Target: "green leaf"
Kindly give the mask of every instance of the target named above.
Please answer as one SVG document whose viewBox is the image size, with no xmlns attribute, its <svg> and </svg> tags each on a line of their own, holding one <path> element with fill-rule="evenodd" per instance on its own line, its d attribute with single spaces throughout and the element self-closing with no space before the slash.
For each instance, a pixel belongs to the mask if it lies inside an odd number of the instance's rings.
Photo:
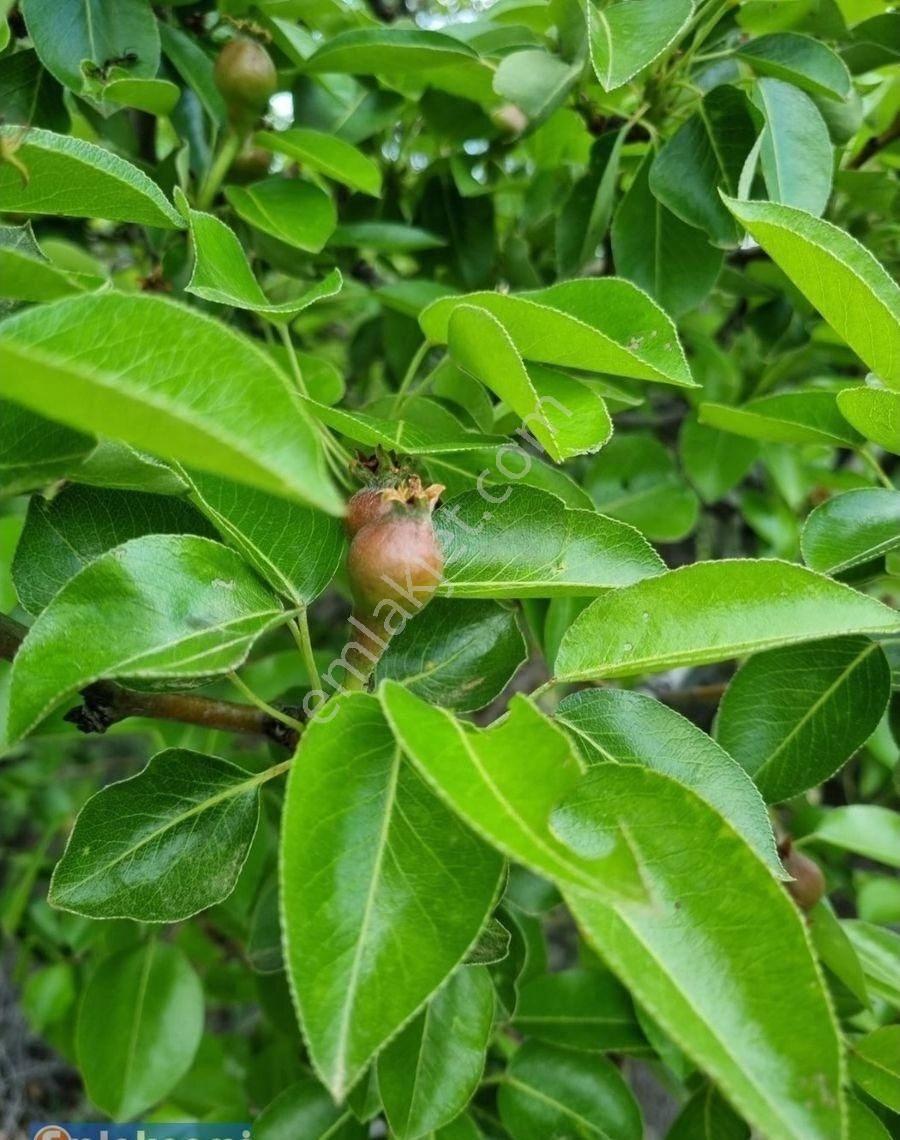
<svg viewBox="0 0 900 1140">
<path fill-rule="evenodd" d="M 322 131 L 300 128 L 293 128 L 285 131 L 260 131 L 255 134 L 254 141 L 260 146 L 298 161 L 302 167 L 319 173 L 332 180 L 377 198 L 381 196 L 381 173 L 378 166 L 354 146 L 340 138 Z"/>
<path fill-rule="evenodd" d="M 837 574 L 880 557 L 900 544 L 900 492 L 881 488 L 858 488 L 827 500 L 812 511 L 804 524 L 801 541 L 804 560 L 813 570 L 832 575 Z"/>
<path fill-rule="evenodd" d="M 20 129 L 14 126 L 0 126 L 0 142 L 19 143 L 14 157 L 28 169 L 28 180 L 9 162 L 0 163 L 0 211 L 126 221 L 167 229 L 184 227 L 182 218 L 151 179 L 135 166 L 107 150 L 82 139 L 33 128 L 21 140 Z"/>
<path fill-rule="evenodd" d="M 566 281 L 538 291 L 514 295 L 491 292 L 479 292 L 441 299 L 426 307 L 418 320 L 427 338 L 436 345 L 448 342 L 450 316 L 459 305 L 474 305 L 491 313 L 505 328 L 524 359 L 548 364 L 691 387 L 695 386 L 671 319 L 645 294 L 632 283 L 614 278 Z"/>
<path fill-rule="evenodd" d="M 707 503 L 717 502 L 741 482 L 753 466 L 759 454 L 757 443 L 703 425 L 692 416 L 685 419 L 679 438 L 679 451 L 685 473 Z"/>
<path fill-rule="evenodd" d="M 379 1055 L 377 1066 L 378 1086 L 392 1134 L 398 1140 L 415 1140 L 455 1119 L 473 1096 L 480 1081 L 493 1025 L 494 992 L 489 973 L 484 966 L 470 966 L 459 969 L 413 1021 Z"/>
<path fill-rule="evenodd" d="M 647 1050 L 647 1042 L 638 1024 L 629 994 L 611 973 L 595 969 L 569 969 L 558 972 L 542 974 L 522 986 L 513 1021 L 514 1028 L 530 1039 L 587 1052 L 639 1052 Z"/>
<path fill-rule="evenodd" d="M 478 940 L 469 953 L 465 961 L 464 965 L 496 965 L 509 958 L 512 939 L 512 933 L 496 918 L 492 916 L 481 932 Z"/>
<path fill-rule="evenodd" d="M 144 452 L 140 452 L 121 442 L 107 439 L 99 439 L 91 453 L 70 472 L 73 482 L 91 486 L 121 490 L 137 490 L 147 494 L 182 495 L 187 491 L 187 485 L 171 466 Z"/>
<path fill-rule="evenodd" d="M 344 552 L 343 528 L 340 521 L 317 510 L 302 506 L 214 475 L 192 472 L 187 474 L 195 503 L 227 541 L 236 548 L 266 581 L 293 605 L 299 608 L 307 605 L 326 589 L 333 578 Z"/>
<path fill-rule="evenodd" d="M 853 804 L 848 806 L 829 809 L 808 838 L 809 841 L 822 842 L 866 857 L 890 866 L 900 867 L 900 814 L 888 808 L 866 804 Z"/>
<path fill-rule="evenodd" d="M 543 122 L 561 106 L 578 80 L 582 69 L 579 63 L 569 63 L 542 49 L 530 49 L 505 55 L 494 73 L 493 88 L 497 94 L 520 107 L 534 123 Z"/>
<path fill-rule="evenodd" d="M 112 6 L 101 0 L 23 0 L 21 7 L 30 37 L 45 68 L 63 84 L 78 93 L 84 87 L 85 71 L 82 65 L 87 61 L 99 70 L 116 62 L 127 52 L 135 54 L 127 62 L 129 73 L 136 77 L 154 77 L 159 63 L 160 41 L 156 18 L 145 0 L 119 0 Z"/>
<path fill-rule="evenodd" d="M 740 45 L 735 53 L 759 75 L 771 76 L 792 84 L 810 94 L 836 100 L 845 100 L 851 92 L 851 78 L 845 62 L 823 42 L 806 35 L 788 32 L 758 36 Z"/>
<path fill-rule="evenodd" d="M 103 284 L 105 278 L 97 274 L 74 272 L 56 265 L 44 254 L 34 237 L 30 223 L 19 226 L 0 226 L 0 298 L 36 302 L 48 301 L 72 294 L 94 289 Z"/>
<path fill-rule="evenodd" d="M 611 229 L 613 257 L 617 271 L 643 289 L 667 311 L 677 316 L 698 305 L 710 292 L 722 268 L 723 254 L 710 245 L 704 233 L 687 224 L 668 209 L 651 191 L 650 174 L 654 161 L 653 154 L 649 152 L 616 212 Z M 635 3 L 639 0 L 623 0 L 627 3 Z"/>
<path fill-rule="evenodd" d="M 134 108 L 159 117 L 168 116 L 175 108 L 181 95 L 181 90 L 178 85 L 167 80 L 146 78 L 140 79 L 127 77 L 114 79 L 103 86 L 102 93 L 103 101 L 114 105 Z"/>
<path fill-rule="evenodd" d="M 602 10 L 591 3 L 587 4 L 589 44 L 592 65 L 602 87 L 607 91 L 612 91 L 629 81 L 673 45 L 685 29 L 693 13 L 693 0 L 623 0 Z"/>
<path fill-rule="evenodd" d="M 196 39 L 172 24 L 162 21 L 157 21 L 163 52 L 188 87 L 195 93 L 203 108 L 216 125 L 224 125 L 227 119 L 227 112 L 224 100 L 214 81 L 214 61 L 201 47 Z"/>
<path fill-rule="evenodd" d="M 424 1140 L 485 1140 L 482 1133 L 469 1115 L 461 1115 L 449 1124 L 428 1135 Z"/>
<path fill-rule="evenodd" d="M 828 780 L 855 752 L 876 729 L 887 705 L 891 689 L 889 665 L 879 645 L 865 637 L 841 637 L 826 641 L 778 648 L 752 656 L 733 677 L 720 704 L 716 724 L 716 739 L 750 774 L 767 802 L 781 802 Z"/>
<path fill-rule="evenodd" d="M 63 586 L 33 624 L 14 661 L 11 684 L 9 726 L 10 742 L 26 734 L 55 707 L 83 687 L 101 678 L 159 679 L 213 677 L 239 667 L 257 637 L 284 621 L 287 615 L 235 552 L 208 539 L 191 536 L 150 535 L 132 540 L 89 563 Z"/>
<path fill-rule="evenodd" d="M 875 1100 L 896 1112 L 900 1112 L 900 1024 L 881 1027 L 854 1042 L 849 1060 L 850 1073 L 855 1083 Z"/>
<path fill-rule="evenodd" d="M 612 423 L 602 397 L 586 383 L 539 365 L 526 366 L 504 326 L 486 309 L 460 304 L 452 312 L 449 323 L 448 344 L 451 357 L 460 367 L 490 388 L 522 419 L 524 431 L 532 435 L 557 463 L 575 455 L 598 450 L 612 435 Z"/>
<path fill-rule="evenodd" d="M 748 438 L 767 442 L 799 444 L 811 443 L 847 447 L 857 446 L 860 441 L 856 433 L 848 429 L 844 418 L 838 410 L 835 393 L 826 391 L 799 391 L 780 393 L 755 399 L 738 408 L 714 403 L 700 403 L 699 414 L 701 424 Z"/>
<path fill-rule="evenodd" d="M 513 1140 L 545 1140 L 549 1137 L 576 1137 L 580 1140 L 640 1140 L 644 1133 L 639 1107 L 631 1091 L 616 1067 L 605 1058 L 578 1053 L 537 1042 L 530 1042 L 520 1047 L 513 1056 L 500 1088 L 498 1099 L 500 1118 Z"/>
<path fill-rule="evenodd" d="M 440 32 L 422 29 L 377 27 L 351 30 L 334 35 L 318 48 L 305 63 L 306 73 L 332 73 L 367 74 L 403 76 L 413 72 L 445 67 L 478 58 L 477 53 L 458 39 Z"/>
<path fill-rule="evenodd" d="M 31 615 L 40 613 L 62 586 L 92 560 L 128 540 L 150 534 L 193 534 L 214 539 L 216 532 L 191 505 L 173 496 L 102 489 L 71 485 L 50 500 L 34 495 L 29 503 L 25 525 L 12 562 L 12 576 L 20 603 Z"/>
<path fill-rule="evenodd" d="M 296 1140 L 301 1137 L 305 1140 L 362 1140 L 368 1133 L 368 1129 L 355 1118 L 350 1108 L 337 1106 L 324 1088 L 309 1076 L 289 1086 L 264 1109 L 253 1124 L 254 1140 Z"/>
<path fill-rule="evenodd" d="M 340 292 L 343 282 L 339 271 L 333 270 L 324 278 L 290 300 L 279 303 L 270 302 L 254 276 L 241 244 L 233 230 L 215 216 L 187 208 L 186 213 L 189 220 L 195 255 L 193 271 L 185 291 L 213 302 L 257 312 L 278 323 L 288 321 L 317 301 L 335 296 Z"/>
<path fill-rule="evenodd" d="M 895 11 L 876 14 L 852 27 L 851 42 L 844 47 L 842 55 L 851 72 L 855 75 L 895 64 L 900 58 L 900 19 Z"/>
<path fill-rule="evenodd" d="M 734 758 L 698 727 L 654 698 L 634 692 L 611 690 L 589 690 L 565 697 L 557 709 L 556 718 L 571 732 L 588 765 L 606 761 L 647 766 L 679 781 L 714 808 L 746 841 L 779 879 L 786 877 L 776 851 L 772 829 L 764 803 L 757 789 Z"/>
<path fill-rule="evenodd" d="M 353 441 L 375 447 L 379 446 L 389 450 L 397 450 L 409 455 L 433 455 L 471 450 L 497 449 L 503 440 L 497 436 L 486 436 L 467 431 L 449 413 L 445 417 L 456 425 L 457 435 L 450 435 L 445 431 L 394 417 L 332 407 L 305 398 L 301 401 L 311 415 Z"/>
<path fill-rule="evenodd" d="M 830 196 L 834 161 L 833 150 L 827 126 L 818 109 L 810 97 L 793 85 L 774 78 L 762 78 L 756 83 L 756 98 L 764 114 L 766 124 L 761 137 L 760 162 L 769 197 L 772 201 L 805 210 L 817 216 L 823 212 Z"/>
<path fill-rule="evenodd" d="M 485 707 L 501 693 L 527 655 L 527 649 L 513 609 L 488 600 L 457 600 L 436 598 L 392 640 L 377 667 L 376 678 L 402 681 L 406 687 L 430 703 L 464 712 Z"/>
<path fill-rule="evenodd" d="M 479 488 L 491 487 L 491 494 L 503 495 L 511 479 L 516 479 L 526 488 L 533 488 L 559 499 L 569 508 L 593 510 L 593 505 L 588 495 L 564 469 L 531 455 L 523 448 L 512 447 L 501 453 L 497 446 L 490 449 L 484 448 L 428 457 L 426 466 L 429 477 L 447 486 L 447 498 L 455 498 Z"/>
<path fill-rule="evenodd" d="M 19 405 L 0 400 L 0 416 L 4 429 L 0 436 L 0 496 L 14 495 L 44 486 L 70 473 L 93 449 L 96 441 L 91 437 L 49 420 Z"/>
<path fill-rule="evenodd" d="M 866 987 L 866 980 L 859 959 L 842 923 L 837 917 L 827 898 L 822 898 L 809 913 L 809 930 L 816 954 L 820 961 L 858 1000 L 861 1006 L 870 1006 L 869 998 Z"/>
<path fill-rule="evenodd" d="M 900 935 L 867 922 L 853 920 L 843 921 L 842 925 L 861 961 L 870 992 L 892 1004 L 896 1009 L 900 1009 L 900 986 L 897 981 L 900 976 Z"/>
<path fill-rule="evenodd" d="M 734 1112 L 724 1100 L 713 1085 L 706 1085 L 693 1095 L 684 1107 L 667 1135 L 667 1140 L 747 1140 L 750 1136 L 749 1128 Z"/>
<path fill-rule="evenodd" d="M 565 734 L 523 697 L 513 696 L 506 717 L 482 731 L 421 700 L 393 681 L 385 681 L 379 690 L 383 707 L 400 745 L 431 786 L 469 825 L 511 859 L 551 879 L 578 883 L 587 890 L 640 892 L 628 851 L 617 843 L 587 859 L 580 858 L 552 836 L 547 823 L 553 806 L 580 781 L 582 769 Z M 528 740 L 528 748 L 523 753 L 522 740 Z"/>
<path fill-rule="evenodd" d="M 179 922 L 226 899 L 233 891 L 256 831 L 259 815 L 259 788 L 269 773 L 252 775 L 226 760 L 184 749 L 169 749 L 154 756 L 137 776 L 109 785 L 94 795 L 81 810 L 50 884 L 49 901 L 58 908 L 94 918 L 128 918 L 142 922 Z"/>
<path fill-rule="evenodd" d="M 89 978 L 80 1006 L 76 1041 L 79 1067 L 90 1099 L 113 1119 L 130 1120 L 162 1099 L 188 1071 L 203 1035 L 204 1003 L 200 980 L 179 948 L 151 937 L 145 944 L 128 947 L 101 961 Z"/>
<path fill-rule="evenodd" d="M 764 1134 L 790 1140 L 839 1140 L 843 1136 L 840 1044 L 836 1025 L 800 913 L 760 859 L 714 810 L 692 791 L 661 772 L 631 764 L 597 764 L 553 814 L 552 830 L 584 858 L 606 847 L 613 837 L 624 831 L 654 903 L 605 900 L 569 883 L 562 891 L 582 931 L 610 967 L 673 1039 L 714 1081 L 738 1111 Z"/>
<path fill-rule="evenodd" d="M 65 133 L 70 123 L 70 117 L 64 103 L 63 89 L 43 67 L 35 51 L 22 49 L 20 40 L 17 51 L 4 53 L 0 61 L 0 105 L 4 106 L 4 123 L 32 127 L 40 127 Z M 5 27 L 8 31 L 9 25 L 4 19 L 0 24 L 0 41 Z"/>
<path fill-rule="evenodd" d="M 377 222 L 346 223 L 338 226 L 329 240 L 328 246 L 354 248 L 389 253 L 406 253 L 439 248 L 447 244 L 444 238 L 419 227 L 389 221 Z"/>
<path fill-rule="evenodd" d="M 663 444 L 653 437 L 635 434 L 623 435 L 614 438 L 590 465 L 585 475 L 584 484 L 600 511 L 633 527 L 653 541 L 667 542 L 681 540 L 694 529 L 699 511 L 697 497 L 678 472 L 675 462 Z"/>
<path fill-rule="evenodd" d="M 727 247 L 737 244 L 740 236 L 739 229 L 718 193 L 721 188 L 734 197 L 737 193 L 743 167 L 756 138 L 757 131 L 749 102 L 743 92 L 728 84 L 713 88 L 702 100 L 697 109 L 665 144 L 653 160 L 649 173 L 649 186 L 654 197 L 685 223 L 705 231 L 716 245 Z M 646 233 L 638 226 L 638 235 Z"/>
<path fill-rule="evenodd" d="M 900 388 L 900 288 L 871 253 L 848 234 L 830 223 L 795 208 L 772 203 L 725 200 L 728 208 L 832 327 L 876 374 L 889 385 Z"/>
<path fill-rule="evenodd" d="M 865 1105 L 850 1094 L 847 1098 L 848 1104 L 847 1122 L 848 1136 L 852 1136 L 854 1140 L 892 1140 L 886 1126 L 875 1113 Z"/>
<path fill-rule="evenodd" d="M 153 453 L 321 507 L 336 515 L 342 512 L 343 502 L 329 479 L 319 444 L 285 377 L 260 348 L 223 325 L 182 306 L 152 296 L 106 293 L 68 299 L 17 314 L 0 325 L 0 371 L 5 395 L 74 428 L 111 436 Z"/>
<path fill-rule="evenodd" d="M 587 263 L 596 257 L 598 249 L 608 230 L 612 216 L 619 174 L 621 152 L 625 141 L 625 130 L 604 132 L 592 148 L 588 170 L 575 184 L 556 222 L 556 240 L 557 260 L 561 277 L 574 275 Z"/>
<path fill-rule="evenodd" d="M 274 176 L 245 187 L 231 185 L 225 188 L 225 196 L 238 215 L 249 224 L 292 247 L 308 252 L 317 253 L 323 248 L 335 229 L 337 216 L 333 202 L 326 192 L 313 184 L 298 180 Z"/>
<path fill-rule="evenodd" d="M 336 1099 L 345 1096 L 378 1051 L 403 1027 L 462 960 L 476 941 L 497 893 L 501 861 L 434 798 L 402 756 L 374 697 L 356 694 L 337 699 L 307 727 L 289 777 L 282 831 L 281 872 L 283 921 L 288 972 L 313 1065 Z"/>
<path fill-rule="evenodd" d="M 567 509 L 555 496 L 525 486 L 507 487 L 486 497 L 479 491 L 465 492 L 437 511 L 433 519 L 445 559 L 444 579 L 438 591 L 455 598 L 488 597 L 547 597 L 596 593 L 612 586 L 622 586 L 662 572 L 663 564 L 650 545 L 631 527 L 591 511 Z"/>
<path fill-rule="evenodd" d="M 857 387 L 842 390 L 837 396 L 837 406 L 847 422 L 869 440 L 896 454 L 900 454 L 900 393 L 872 387 Z"/>
<path fill-rule="evenodd" d="M 578 617 L 563 638 L 556 664 L 556 679 L 568 681 L 640 675 L 684 665 L 720 661 L 777 646 L 852 633 L 889 632 L 900 627 L 900 617 L 882 603 L 799 566 L 775 560 L 738 559 L 695 563 L 600 596 Z"/>
</svg>

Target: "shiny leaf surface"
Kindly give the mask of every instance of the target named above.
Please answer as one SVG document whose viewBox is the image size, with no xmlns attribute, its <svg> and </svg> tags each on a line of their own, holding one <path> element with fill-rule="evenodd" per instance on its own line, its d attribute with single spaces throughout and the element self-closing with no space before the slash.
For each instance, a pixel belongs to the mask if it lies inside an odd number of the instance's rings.
<svg viewBox="0 0 900 1140">
<path fill-rule="evenodd" d="M 729 209 L 836 331 L 874 372 L 889 384 L 900 387 L 900 288 L 873 255 L 844 231 L 795 207 L 763 202 L 748 202 L 725 199 Z"/>
<path fill-rule="evenodd" d="M 585 858 L 608 844 L 611 836 L 624 829 L 654 902 L 651 906 L 622 900 L 613 904 L 568 884 L 562 890 L 587 938 L 663 1028 L 716 1082 L 738 1111 L 763 1132 L 790 1140 L 838 1140 L 843 1136 L 840 1044 L 828 997 L 814 960 L 800 913 L 758 857 L 713 808 L 671 777 L 638 765 L 597 765 L 554 813 L 553 830 Z"/>
<path fill-rule="evenodd" d="M 287 789 L 281 851 L 282 911 L 287 967 L 300 1018 L 317 1073 L 336 1097 L 346 1095 L 379 1049 L 410 1020 L 465 956 L 476 940 L 496 895 L 501 866 L 499 858 L 437 801 L 404 759 L 374 697 L 357 694 L 345 697 L 308 726 L 292 768 Z"/>
<path fill-rule="evenodd" d="M 203 1035 L 204 1002 L 201 981 L 179 948 L 152 938 L 143 944 L 126 948 L 101 961 L 86 986 L 79 1011 L 76 1039 L 78 1060 L 90 1099 L 110 1116 L 120 1119 L 132 1118 L 160 1100 L 178 1083 L 190 1066 Z"/>
<path fill-rule="evenodd" d="M 604 1058 L 577 1053 L 533 1041 L 524 1045 L 514 1054 L 498 1097 L 500 1117 L 513 1140 L 544 1140 L 549 1136 L 579 1140 L 641 1140 L 643 1129 L 640 1110 L 627 1084 L 613 1064 Z"/>
<path fill-rule="evenodd" d="M 259 787 L 267 775 L 254 776 L 223 759 L 183 749 L 170 749 L 156 755 L 139 774 L 101 789 L 81 810 L 52 879 L 49 898 L 54 906 L 94 918 L 127 918 L 143 922 L 178 922 L 223 900 L 232 892 L 256 832 L 259 813 Z"/>
<path fill-rule="evenodd" d="M 691 789 L 724 817 L 741 834 L 778 878 L 785 876 L 776 852 L 773 831 L 761 796 L 735 759 L 691 722 L 653 698 L 636 693 L 611 689 L 589 690 L 565 697 L 557 709 L 556 718 L 572 733 L 588 765 L 604 761 L 631 764 L 641 764 L 668 775 Z"/>
<path fill-rule="evenodd" d="M 801 544 L 804 560 L 813 570 L 830 575 L 837 574 L 880 557 L 900 544 L 900 492 L 881 488 L 861 488 L 834 497 L 816 507 L 807 517 L 801 536 Z"/>
<path fill-rule="evenodd" d="M 379 692 L 387 717 L 401 745 L 430 785 L 468 824 L 510 858 L 552 879 L 579 883 L 586 890 L 641 892 L 629 854 L 615 841 L 589 859 L 581 859 L 549 833 L 549 816 L 554 804 L 578 784 L 583 770 L 565 734 L 522 697 L 512 697 L 507 717 L 483 731 L 459 721 L 443 710 L 433 708 L 394 682 L 383 683 Z M 528 739 L 528 751 L 523 755 L 521 740 Z"/>
<path fill-rule="evenodd" d="M 749 773 L 768 803 L 784 801 L 827 780 L 866 741 L 878 725 L 891 693 L 890 669 L 879 644 L 864 637 L 840 637 L 831 640 L 778 648 L 751 657 L 732 679 L 719 706 L 716 724 L 716 739 Z"/>
<path fill-rule="evenodd" d="M 491 493 L 488 503 L 479 492 L 468 492 L 452 500 L 435 514 L 435 526 L 445 559 L 445 579 L 438 591 L 454 598 L 545 596 L 595 594 L 608 587 L 624 585 L 662 572 L 662 563 L 647 542 L 632 527 L 589 511 L 566 509 L 555 496 L 528 487 L 506 487 Z"/>
<path fill-rule="evenodd" d="M 500 694 L 526 657 L 526 645 L 517 621 L 515 610 L 487 600 L 460 600 L 436 598 L 391 640 L 377 667 L 376 680 L 389 679 L 400 681 L 414 693 L 433 704 L 462 711 L 470 711 L 484 707 Z"/>
<path fill-rule="evenodd" d="M 4 395 L 76 429 L 108 435 L 147 450 L 340 513 L 343 506 L 330 481 L 315 436 L 289 388 L 288 380 L 262 351 L 242 336 L 198 313 L 157 297 L 108 293 L 58 301 L 51 307 L 28 310 L 5 321 L 0 329 L 0 390 Z"/>
<path fill-rule="evenodd" d="M 127 542 L 93 561 L 67 582 L 38 617 L 16 657 L 11 682 L 9 730 L 11 741 L 27 733 L 57 705 L 85 686 L 101 678 L 163 679 L 208 677 L 227 672 L 241 665 L 256 638 L 287 617 L 271 594 L 232 550 L 201 537 L 150 535 Z"/>
<path fill-rule="evenodd" d="M 12 576 L 20 603 L 31 614 L 38 615 L 63 585 L 88 563 L 125 541 L 150 534 L 191 534 L 213 538 L 217 533 L 190 504 L 173 496 L 85 487 L 74 484 L 51 499 L 32 497 L 25 523 L 12 563 Z"/>
<path fill-rule="evenodd" d="M 343 529 L 340 520 L 321 512 L 214 475 L 192 472 L 189 476 L 194 502 L 222 535 L 277 592 L 298 607 L 308 605 L 326 588 L 333 578 L 344 551 Z"/>
<path fill-rule="evenodd" d="M 542 290 L 514 295 L 491 292 L 480 292 L 440 299 L 425 308 L 418 321 L 431 343 L 447 343 L 451 314 L 460 305 L 473 305 L 487 310 L 502 323 L 524 360 L 691 387 L 694 383 L 672 322 L 648 296 L 630 282 L 612 278 L 563 282 Z"/>
<path fill-rule="evenodd" d="M 796 565 L 772 560 L 742 560 L 695 564 L 648 579 L 596 599 L 572 624 L 562 641 L 556 664 L 556 678 L 569 681 L 599 677 L 633 676 L 683 665 L 725 660 L 775 646 L 863 632 L 889 632 L 900 627 L 900 617 L 878 601 Z"/>
<path fill-rule="evenodd" d="M 488 972 L 484 966 L 467 966 L 459 969 L 413 1021 L 403 1029 L 379 1056 L 377 1064 L 378 1085 L 391 1131 L 398 1140 L 416 1140 L 456 1118 L 474 1094 L 484 1069 L 485 1056 L 493 1025 L 494 991 Z"/>
</svg>

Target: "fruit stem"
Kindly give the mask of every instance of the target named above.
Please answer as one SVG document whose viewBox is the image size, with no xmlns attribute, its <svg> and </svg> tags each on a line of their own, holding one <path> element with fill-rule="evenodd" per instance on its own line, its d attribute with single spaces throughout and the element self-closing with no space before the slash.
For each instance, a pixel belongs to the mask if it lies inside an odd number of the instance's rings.
<svg viewBox="0 0 900 1140">
<path fill-rule="evenodd" d="M 413 355 L 406 372 L 396 393 L 393 405 L 393 413 L 397 414 L 405 401 L 407 390 L 413 382 L 424 359 L 431 346 L 426 339 Z"/>
<path fill-rule="evenodd" d="M 321 690 L 321 683 L 311 642 L 307 615 L 307 611 L 304 607 L 297 619 L 291 620 L 288 624 L 302 655 L 310 684 L 315 691 Z"/>
<path fill-rule="evenodd" d="M 266 702 L 255 693 L 235 672 L 231 671 L 227 674 L 228 678 L 251 703 L 271 717 L 297 732 L 299 734 L 303 733 L 305 726 L 299 721 Z"/>
<path fill-rule="evenodd" d="M 277 327 L 279 335 L 286 349 L 297 388 L 301 396 L 308 397 L 308 392 L 303 377 L 298 357 L 287 325 L 283 323 L 278 323 Z"/>
<path fill-rule="evenodd" d="M 385 629 L 380 630 L 383 636 L 378 636 L 373 626 L 377 626 L 375 619 L 363 611 L 354 609 L 350 620 L 351 628 L 350 641 L 345 656 L 347 669 L 343 683 L 344 688 L 350 690 L 359 690 L 365 688 L 387 646 L 390 635 Z"/>
<path fill-rule="evenodd" d="M 876 477 L 883 486 L 890 490 L 895 490 L 894 484 L 884 470 L 874 454 L 864 445 L 857 449 L 857 454 L 869 465 Z"/>
<path fill-rule="evenodd" d="M 240 150 L 243 140 L 236 130 L 228 129 L 225 134 L 215 157 L 198 192 L 197 203 L 199 209 L 206 210 L 212 203 L 227 172 Z"/>
</svg>

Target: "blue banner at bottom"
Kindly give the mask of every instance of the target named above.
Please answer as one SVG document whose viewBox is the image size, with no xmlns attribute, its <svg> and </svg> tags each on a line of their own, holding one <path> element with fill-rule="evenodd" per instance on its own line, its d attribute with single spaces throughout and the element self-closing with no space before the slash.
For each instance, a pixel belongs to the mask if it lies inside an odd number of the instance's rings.
<svg viewBox="0 0 900 1140">
<path fill-rule="evenodd" d="M 127 1124 L 101 1123 L 42 1123 L 30 1124 L 30 1140 L 251 1140 L 251 1127 L 249 1123 L 220 1123 L 216 1124 L 184 1123 L 131 1123 Z"/>
</svg>

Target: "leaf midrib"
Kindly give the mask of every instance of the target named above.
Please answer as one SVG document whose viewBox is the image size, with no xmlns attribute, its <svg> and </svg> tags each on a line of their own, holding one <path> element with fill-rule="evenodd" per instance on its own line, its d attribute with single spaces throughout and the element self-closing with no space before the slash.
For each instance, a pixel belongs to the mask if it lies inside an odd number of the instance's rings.
<svg viewBox="0 0 900 1140">
<path fill-rule="evenodd" d="M 335 1052 L 335 1066 L 333 1084 L 342 1094 L 347 1078 L 347 1057 L 353 1010 L 356 1000 L 365 941 L 374 911 L 375 901 L 380 883 L 397 794 L 402 751 L 399 744 L 395 744 L 387 786 L 382 823 L 379 832 L 376 852 L 370 882 L 365 901 L 349 976 L 346 985 L 346 996 L 340 1012 Z"/>
<path fill-rule="evenodd" d="M 862 650 L 831 684 L 825 689 L 809 707 L 770 755 L 754 773 L 754 780 L 757 784 L 778 757 L 841 686 L 847 682 L 851 674 L 856 671 L 867 657 L 880 648 L 877 642 L 873 642 Z"/>
<path fill-rule="evenodd" d="M 219 803 L 250 790 L 272 778 L 271 770 L 266 770 L 219 792 L 169 820 L 166 824 L 145 836 L 111 860 L 79 879 L 66 890 L 53 892 L 56 901 L 64 901 L 74 888 L 82 888 L 98 876 L 109 872 L 120 863 L 174 828 L 205 811 L 210 810 Z M 140 773 L 131 779 L 136 780 L 144 773 Z M 126 779 L 118 785 L 132 782 Z M 102 796 L 105 790 L 96 794 Z"/>
</svg>

